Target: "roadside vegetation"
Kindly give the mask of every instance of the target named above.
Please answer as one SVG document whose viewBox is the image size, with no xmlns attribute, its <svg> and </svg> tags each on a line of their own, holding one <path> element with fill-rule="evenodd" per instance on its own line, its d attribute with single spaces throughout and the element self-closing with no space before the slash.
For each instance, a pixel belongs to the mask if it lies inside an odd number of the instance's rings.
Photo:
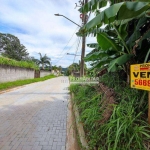
<svg viewBox="0 0 150 150">
<path fill-rule="evenodd" d="M 108 4 L 106 0 L 90 0 L 89 2 L 79 9 L 80 13 L 87 13 L 88 15 L 92 13 L 96 16 L 86 23 L 80 30 L 77 34 L 79 36 L 91 36 L 96 38 L 97 42 L 93 43 L 88 43 L 87 46 L 93 49 L 86 56 L 84 59 L 86 62 L 90 63 L 91 67 L 91 71 L 93 70 L 100 71 L 106 68 L 108 72 L 117 72 L 122 71 L 127 77 L 127 81 L 129 84 L 130 69 L 130 65 L 134 64 L 145 63 L 150 60 L 149 52 L 150 54 L 150 4 L 149 0 L 137 0 L 133 1 L 131 0 L 127 1 L 119 0 L 118 1 L 110 0 L 109 3 L 108 8 L 104 9 L 104 7 Z"/>
<path fill-rule="evenodd" d="M 48 67 L 50 70 L 51 63 L 50 65 L 50 61 L 51 59 L 45 54 L 43 57 L 41 53 L 39 53 L 40 57 L 39 61 L 38 59 L 34 59 L 34 62 L 38 65 L 42 65 L 41 69 L 43 70 L 47 68 L 45 67 Z M 47 65 L 48 65 L 49 66 L 47 66 Z"/>
<path fill-rule="evenodd" d="M 0 54 L 5 57 L 7 57 L 11 59 L 14 59 L 18 61 L 25 60 L 29 60 L 30 57 L 28 52 L 26 48 L 23 44 L 21 44 L 20 40 L 15 36 L 11 34 L 0 33 Z"/>
<path fill-rule="evenodd" d="M 0 65 L 5 65 L 17 67 L 26 68 L 37 70 L 39 70 L 38 64 L 37 66 L 34 62 L 30 61 L 16 61 L 16 60 L 5 57 L 0 56 Z"/>
<path fill-rule="evenodd" d="M 79 36 L 94 36 L 98 42 L 92 43 L 88 43 L 87 46 L 93 49 L 86 56 L 84 60 L 90 64 L 91 66 L 86 75 L 90 77 L 99 77 L 99 82 L 98 86 L 92 85 L 75 84 L 70 86 L 70 91 L 74 93 L 75 96 L 73 100 L 79 108 L 80 116 L 80 120 L 83 124 L 90 150 L 146 150 L 150 149 L 150 133 L 147 116 L 148 108 L 148 98 L 147 91 L 133 89 L 129 87 L 130 81 L 130 65 L 137 64 L 148 63 L 150 60 L 150 0 L 116 0 L 118 1 L 110 0 L 109 3 L 105 0 L 91 0 L 79 9 L 80 13 L 86 13 L 88 17 L 92 12 L 95 17 L 89 21 L 81 28 L 77 34 Z M 106 6 L 107 4 L 107 8 L 103 8 Z"/>
<path fill-rule="evenodd" d="M 86 138 L 89 146 L 89 150 L 138 150 L 136 149 L 143 150 L 147 150 L 149 146 L 150 137 L 150 133 L 149 126 L 147 122 L 147 110 L 148 106 L 147 101 L 147 93 L 141 90 L 132 89 L 128 86 L 126 86 L 124 81 L 121 80 L 117 74 L 108 73 L 104 75 L 100 79 L 100 83 L 107 84 L 109 88 L 113 88 L 115 94 L 113 103 L 110 104 L 107 98 L 106 93 L 102 92 L 102 91 L 98 85 L 92 85 L 88 84 L 84 85 L 78 84 L 72 84 L 70 87 L 70 91 L 74 93 L 74 97 L 73 101 L 77 104 L 79 110 L 80 116 L 80 122 L 82 122 L 86 134 Z M 104 102 L 107 101 L 107 103 Z"/>
<path fill-rule="evenodd" d="M 0 83 L 0 91 L 12 88 L 24 85 L 36 82 L 44 81 L 49 79 L 57 77 L 54 75 L 49 75 L 44 77 L 32 79 L 20 80 L 9 82 Z"/>
</svg>

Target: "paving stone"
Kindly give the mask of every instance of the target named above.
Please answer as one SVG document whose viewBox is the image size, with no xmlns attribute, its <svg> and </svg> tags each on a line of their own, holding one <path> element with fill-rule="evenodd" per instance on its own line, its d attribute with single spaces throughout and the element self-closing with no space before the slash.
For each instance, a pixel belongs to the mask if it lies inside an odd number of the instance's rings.
<svg viewBox="0 0 150 150">
<path fill-rule="evenodd" d="M 44 142 L 40 142 L 40 144 L 38 145 L 46 146 L 50 143 L 45 141 Z"/>
<path fill-rule="evenodd" d="M 16 89 L 6 93 L 0 94 L 0 150 L 65 150 L 66 134 L 67 110 L 67 100 L 68 94 L 66 90 L 62 90 L 69 85 L 69 81 L 68 83 L 60 83 L 63 77 L 59 77 L 53 79 L 42 82 L 35 83 L 24 86 L 22 88 Z M 63 98 L 66 97 L 66 99 Z"/>
<path fill-rule="evenodd" d="M 42 146 L 42 150 L 51 150 L 52 148 L 52 146 L 48 145 L 50 146 Z"/>
</svg>

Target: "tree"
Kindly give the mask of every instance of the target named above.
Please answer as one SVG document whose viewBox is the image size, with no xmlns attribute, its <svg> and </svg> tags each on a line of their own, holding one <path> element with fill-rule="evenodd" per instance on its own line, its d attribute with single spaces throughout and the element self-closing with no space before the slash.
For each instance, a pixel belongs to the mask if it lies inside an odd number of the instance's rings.
<svg viewBox="0 0 150 150">
<path fill-rule="evenodd" d="M 58 68 L 55 64 L 53 67 L 52 65 L 52 70 L 57 71 L 58 69 Z"/>
<path fill-rule="evenodd" d="M 108 72 L 116 72 L 114 73 L 110 73 L 103 76 L 103 80 L 99 81 L 114 89 L 112 90 L 116 92 L 116 95 L 120 94 L 122 89 L 125 95 L 130 95 L 132 92 L 124 82 L 117 77 L 121 75 L 122 70 L 129 78 L 129 70 L 131 64 L 142 63 L 147 62 L 150 58 L 148 58 L 150 51 L 150 0 L 109 0 L 110 4 L 106 10 L 99 9 L 106 5 L 107 0 L 91 0 L 80 9 L 81 13 L 88 12 L 96 12 L 96 16 L 84 26 L 81 29 L 78 35 L 92 35 L 96 36 L 97 43 L 92 43 L 87 46 L 94 48 L 86 57 L 86 61 L 90 61 L 93 69 L 101 69 L 102 72 L 106 68 Z M 146 126 L 145 120 L 147 120 L 147 117 L 142 117 L 145 115 L 144 112 L 147 112 L 148 104 L 143 105 L 145 97 L 147 91 L 142 91 L 134 90 L 133 93 L 140 93 L 139 97 L 133 102 L 133 106 L 130 102 L 132 98 L 130 98 L 128 102 L 126 98 L 119 99 L 118 96 L 114 96 L 115 105 L 110 104 L 106 104 L 107 102 L 105 98 L 107 91 L 103 89 L 100 93 L 101 98 L 97 100 L 99 103 L 99 107 L 97 110 L 93 110 L 100 116 L 99 118 L 103 117 L 105 118 L 107 114 L 104 110 L 102 102 L 103 100 L 106 109 L 109 110 L 111 105 L 113 108 L 112 112 L 110 113 L 110 117 L 105 123 L 96 125 L 98 129 L 97 136 L 95 133 L 95 126 L 88 129 L 93 131 L 91 135 L 92 139 L 86 139 L 89 141 L 88 145 L 95 145 L 93 149 L 105 149 L 110 150 L 135 149 L 133 150 L 142 149 L 149 149 L 148 145 L 145 141 L 150 140 L 149 131 L 146 131 Z M 123 119 L 128 117 L 128 112 L 130 113 L 129 117 L 133 116 L 133 118 L 140 118 L 139 121 L 133 121 L 129 123 L 133 130 L 133 134 L 129 134 L 132 130 L 126 130 L 126 123 L 122 123 L 120 119 L 123 115 Z M 89 115 L 87 105 L 85 105 L 84 109 L 84 115 L 87 116 Z M 137 126 L 144 129 L 147 133 L 141 132 L 137 132 Z M 124 113 L 124 111 L 126 101 L 128 105 L 127 108 L 127 113 Z M 121 111 L 123 114 L 122 116 L 118 110 L 120 104 Z M 128 109 L 130 107 L 133 111 L 132 115 Z M 145 127 L 142 127 L 142 122 L 144 121 Z M 102 115 L 100 112 L 104 112 L 106 114 Z M 103 126 L 102 130 L 98 127 Z M 99 142 L 102 144 L 98 147 Z M 92 99 L 92 100 L 96 102 L 96 99 Z M 109 76 L 111 80 L 107 81 L 109 78 Z M 124 89 L 127 87 L 128 91 Z M 99 120 L 94 122 L 100 122 Z M 144 107 L 139 107 L 141 105 Z M 112 127 L 117 127 L 116 129 Z M 136 137 L 133 136 L 136 134 Z M 141 139 L 139 138 L 141 135 Z"/>
<path fill-rule="evenodd" d="M 106 9 L 100 12 L 99 7 L 101 8 L 106 5 L 105 0 L 91 0 L 79 10 L 82 12 L 92 12 L 90 11 L 96 12 L 96 16 L 84 26 L 81 29 L 78 35 L 89 34 L 96 36 L 97 40 L 97 43 L 88 44 L 89 47 L 94 48 L 90 53 L 86 56 L 85 61 L 90 61 L 93 69 L 96 68 L 102 69 L 107 68 L 108 72 L 115 72 L 120 70 L 124 70 L 129 80 L 129 70 L 130 64 L 141 63 L 146 62 L 150 51 L 149 46 L 150 48 L 150 42 L 149 38 L 150 34 L 150 21 L 149 17 L 150 15 L 149 11 L 150 7 L 150 3 L 149 0 L 141 0 L 129 1 L 117 0 L 119 1 L 110 0 L 110 6 Z M 103 24 L 106 26 L 102 28 Z"/>
<path fill-rule="evenodd" d="M 40 57 L 40 60 L 37 59 L 35 60 L 38 65 L 39 65 L 41 64 L 42 66 L 43 71 L 46 64 L 47 65 L 48 63 L 49 67 L 51 65 L 50 62 L 51 59 L 45 54 L 43 57 L 41 53 L 39 53 Z"/>
<path fill-rule="evenodd" d="M 21 44 L 19 39 L 13 35 L 9 34 L 6 34 L 0 33 L 0 50 L 2 55 L 9 58 L 17 60 L 17 61 L 24 60 L 29 56 L 29 52 L 28 54 L 26 47 L 22 44 Z"/>
<path fill-rule="evenodd" d="M 78 63 L 75 63 L 71 64 L 68 68 L 68 74 L 71 74 L 73 72 L 79 72 L 80 68 L 79 64 Z"/>
</svg>

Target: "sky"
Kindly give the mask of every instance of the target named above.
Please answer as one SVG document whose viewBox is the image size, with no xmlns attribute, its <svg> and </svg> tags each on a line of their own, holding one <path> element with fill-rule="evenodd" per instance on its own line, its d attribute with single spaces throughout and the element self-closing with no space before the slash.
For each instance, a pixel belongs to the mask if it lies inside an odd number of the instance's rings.
<svg viewBox="0 0 150 150">
<path fill-rule="evenodd" d="M 0 0 L 0 33 L 8 33 L 14 35 L 19 38 L 20 42 L 24 45 L 29 53 L 29 55 L 39 59 L 39 53 L 46 55 L 51 58 L 51 63 L 58 66 L 67 67 L 74 62 L 79 62 L 81 56 L 68 55 L 65 53 L 76 54 L 81 55 L 81 38 L 77 37 L 75 33 L 79 30 L 79 27 L 63 17 L 53 15 L 58 13 L 64 15 L 78 24 L 81 25 L 80 12 L 79 14 L 78 8 L 75 3 L 78 3 L 78 0 Z M 92 43 L 96 38 L 87 38 L 86 43 Z M 86 54 L 92 50 L 86 47 Z"/>
</svg>

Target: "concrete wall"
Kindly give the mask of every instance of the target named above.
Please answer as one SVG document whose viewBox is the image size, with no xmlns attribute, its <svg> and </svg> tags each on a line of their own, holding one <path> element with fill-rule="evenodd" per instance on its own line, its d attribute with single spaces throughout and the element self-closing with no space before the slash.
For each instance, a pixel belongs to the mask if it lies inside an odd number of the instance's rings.
<svg viewBox="0 0 150 150">
<path fill-rule="evenodd" d="M 0 65 L 0 80 L 1 84 L 3 82 L 15 81 L 18 80 L 29 79 L 33 79 L 34 77 L 34 70 L 32 69 L 28 69 L 17 67 L 2 65 Z"/>
<path fill-rule="evenodd" d="M 40 72 L 40 77 L 42 77 L 52 74 L 50 71 L 46 71 L 42 70 Z"/>
<path fill-rule="evenodd" d="M 52 70 L 52 74 L 56 75 L 57 76 L 61 74 L 59 70 Z"/>
</svg>

